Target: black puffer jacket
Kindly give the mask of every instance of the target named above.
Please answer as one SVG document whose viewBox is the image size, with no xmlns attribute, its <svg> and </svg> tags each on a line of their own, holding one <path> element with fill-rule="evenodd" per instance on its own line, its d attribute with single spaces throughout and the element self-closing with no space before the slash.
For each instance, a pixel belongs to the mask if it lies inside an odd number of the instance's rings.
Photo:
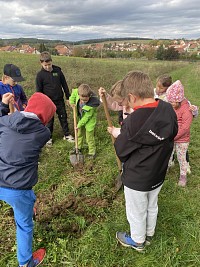
<svg viewBox="0 0 200 267">
<path fill-rule="evenodd" d="M 161 100 L 160 99 L 157 107 L 145 107 L 137 109 L 126 118 L 122 126 L 121 133 L 117 138 L 114 145 L 118 156 L 121 161 L 124 162 L 123 169 L 122 180 L 123 184 L 129 188 L 139 191 L 150 191 L 160 186 L 164 181 L 168 165 L 168 162 L 173 149 L 174 139 L 178 131 L 177 117 L 171 105 Z"/>
</svg>

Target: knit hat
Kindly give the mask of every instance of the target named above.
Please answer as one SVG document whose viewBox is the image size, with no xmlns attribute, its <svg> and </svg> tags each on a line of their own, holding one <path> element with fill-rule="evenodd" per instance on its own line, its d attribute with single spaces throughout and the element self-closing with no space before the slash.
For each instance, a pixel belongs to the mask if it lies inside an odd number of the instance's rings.
<svg viewBox="0 0 200 267">
<path fill-rule="evenodd" d="M 26 112 L 31 112 L 35 114 L 36 114 L 43 124 L 46 125 L 54 115 L 54 114 L 56 111 L 56 107 L 50 98 L 42 93 L 38 92 L 36 92 L 31 96 L 25 109 Z"/>
<path fill-rule="evenodd" d="M 166 95 L 167 101 L 172 103 L 173 102 L 182 102 L 184 98 L 184 88 L 180 81 L 178 80 L 175 82 L 170 86 L 168 88 L 166 92 Z"/>
</svg>

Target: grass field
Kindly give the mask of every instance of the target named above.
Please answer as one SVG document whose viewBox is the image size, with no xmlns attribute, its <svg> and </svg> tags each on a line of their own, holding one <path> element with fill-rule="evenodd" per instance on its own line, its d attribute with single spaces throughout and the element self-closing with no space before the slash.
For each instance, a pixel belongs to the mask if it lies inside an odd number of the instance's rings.
<svg viewBox="0 0 200 267">
<path fill-rule="evenodd" d="M 53 137 L 54 143 L 52 148 L 44 148 L 41 155 L 39 169 L 39 181 L 34 190 L 37 196 L 37 205 L 38 213 L 36 217 L 34 235 L 34 249 L 41 247 L 46 247 L 47 255 L 42 266 L 63 267 L 126 267 L 130 266 L 139 267 L 200 267 L 200 238 L 199 234 L 200 222 L 199 202 L 200 160 L 200 128 L 199 117 L 193 121 L 191 132 L 191 140 L 189 151 L 192 174 L 188 176 L 188 184 L 185 189 L 176 187 L 179 173 L 178 164 L 168 172 L 165 182 L 159 197 L 159 212 L 156 233 L 154 240 L 144 253 L 139 253 L 131 249 L 118 245 L 115 238 L 115 232 L 129 230 L 129 226 L 126 219 L 123 191 L 115 192 L 114 187 L 114 180 L 118 173 L 114 152 L 110 137 L 105 130 L 107 125 L 102 107 L 99 107 L 98 120 L 96 131 L 97 155 L 93 165 L 87 158 L 84 167 L 81 171 L 75 171 L 69 161 L 69 150 L 74 146 L 62 140 L 62 132 L 57 120 Z M 53 62 L 61 67 L 66 76 L 70 90 L 79 82 L 88 83 L 96 93 L 100 85 L 109 90 L 112 84 L 123 77 L 129 70 L 141 70 L 148 73 L 155 84 L 156 77 L 164 73 L 171 73 L 173 80 L 180 79 L 184 85 L 186 97 L 194 104 L 200 106 L 200 65 L 196 63 L 174 62 L 152 62 L 128 60 L 106 60 L 54 57 Z M 15 228 L 11 208 L 6 204 L 0 201 L 0 267 L 6 267 L 17 266 L 15 236 Z M 11 63 L 18 65 L 21 69 L 23 76 L 27 79 L 21 84 L 29 97 L 35 90 L 35 76 L 40 67 L 37 55 L 22 55 L 11 53 L 0 53 L 0 76 L 4 64 Z M 70 127 L 73 134 L 72 111 L 68 108 Z M 117 126 L 117 113 L 111 112 L 113 121 Z"/>
</svg>

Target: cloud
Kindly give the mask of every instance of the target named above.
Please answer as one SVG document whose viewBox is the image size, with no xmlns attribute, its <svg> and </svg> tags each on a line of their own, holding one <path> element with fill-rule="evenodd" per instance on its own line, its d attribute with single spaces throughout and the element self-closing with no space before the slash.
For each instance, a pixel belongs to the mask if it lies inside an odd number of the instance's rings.
<svg viewBox="0 0 200 267">
<path fill-rule="evenodd" d="M 27 37 L 51 39 L 59 39 L 69 41 L 98 38 L 131 37 L 168 38 L 192 38 L 196 39 L 200 37 L 200 32 L 199 1 L 195 0 L 172 0 L 166 1 L 144 0 L 137 1 L 133 0 L 109 0 L 111 1 L 103 0 L 99 1 L 95 0 L 76 0 L 56 1 L 52 0 L 44 1 L 39 1 L 19 0 L 17 1 L 10 1 L 8 6 L 7 1 L 0 1 L 1 11 L 1 18 L 0 22 L 1 32 L 1 38 L 12 38 Z"/>
</svg>

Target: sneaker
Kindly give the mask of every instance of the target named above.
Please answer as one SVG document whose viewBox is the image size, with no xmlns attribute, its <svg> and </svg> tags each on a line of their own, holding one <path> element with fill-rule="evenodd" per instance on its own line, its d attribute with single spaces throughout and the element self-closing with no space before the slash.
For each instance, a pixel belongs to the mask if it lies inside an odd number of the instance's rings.
<svg viewBox="0 0 200 267">
<path fill-rule="evenodd" d="M 144 243 L 137 243 L 132 239 L 130 235 L 129 235 L 125 232 L 116 232 L 116 238 L 122 245 L 126 247 L 130 247 L 138 251 L 139 251 L 139 252 L 144 250 Z"/>
<path fill-rule="evenodd" d="M 150 245 L 152 241 L 153 237 L 154 236 L 146 236 L 145 245 Z"/>
<path fill-rule="evenodd" d="M 189 163 L 188 161 L 187 174 L 191 174 L 191 168 Z"/>
<path fill-rule="evenodd" d="M 52 146 L 52 140 L 51 138 L 48 142 L 47 140 L 46 146 Z"/>
<path fill-rule="evenodd" d="M 20 265 L 19 267 L 36 267 L 40 265 L 44 259 L 45 255 L 46 255 L 46 251 L 45 248 L 41 248 L 39 249 L 33 253 L 32 257 L 28 263 L 24 265 Z"/>
<path fill-rule="evenodd" d="M 63 140 L 67 140 L 69 142 L 74 143 L 75 141 L 73 136 L 71 135 L 65 135 L 63 138 Z"/>
</svg>

